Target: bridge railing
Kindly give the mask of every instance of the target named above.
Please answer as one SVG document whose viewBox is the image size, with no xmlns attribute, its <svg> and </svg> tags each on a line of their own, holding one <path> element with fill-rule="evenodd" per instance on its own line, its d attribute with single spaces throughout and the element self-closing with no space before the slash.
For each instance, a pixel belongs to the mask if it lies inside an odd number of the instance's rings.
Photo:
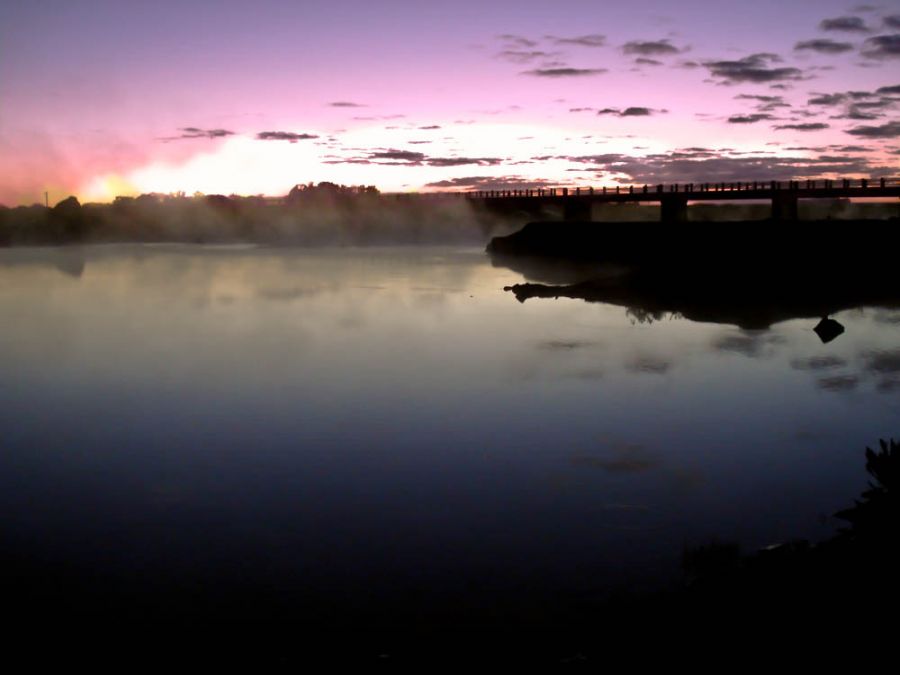
<svg viewBox="0 0 900 675">
<path fill-rule="evenodd" d="M 628 195 L 678 193 L 720 193 L 727 194 L 753 191 L 758 192 L 814 190 L 882 189 L 890 187 L 900 187 L 900 178 L 890 178 L 882 177 L 877 179 L 864 178 L 844 179 L 773 181 L 753 181 L 698 183 L 686 183 L 647 185 L 635 185 L 593 188 L 589 187 L 516 188 L 472 191 L 460 193 L 469 198 L 478 199 L 531 197 L 561 197 L 605 195 Z"/>
</svg>

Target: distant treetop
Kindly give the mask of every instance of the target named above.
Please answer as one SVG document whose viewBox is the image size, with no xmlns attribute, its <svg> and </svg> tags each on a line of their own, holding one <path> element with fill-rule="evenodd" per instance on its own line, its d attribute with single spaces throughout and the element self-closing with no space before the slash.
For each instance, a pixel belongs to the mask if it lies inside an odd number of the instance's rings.
<svg viewBox="0 0 900 675">
<path fill-rule="evenodd" d="M 378 189 L 374 186 L 351 186 L 341 185 L 331 182 L 324 181 L 317 184 L 310 182 L 306 184 L 297 184 L 290 191 L 287 196 L 287 201 L 292 201 L 312 196 L 324 195 L 328 194 L 333 195 L 346 195 L 379 194 Z"/>
</svg>

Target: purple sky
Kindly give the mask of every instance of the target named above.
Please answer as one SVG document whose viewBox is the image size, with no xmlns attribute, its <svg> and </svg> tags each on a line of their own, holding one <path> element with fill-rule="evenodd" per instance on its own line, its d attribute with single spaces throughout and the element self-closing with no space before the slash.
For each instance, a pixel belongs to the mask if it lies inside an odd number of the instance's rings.
<svg viewBox="0 0 900 675">
<path fill-rule="evenodd" d="M 457 3 L 432 8 L 407 0 L 379 2 L 290 2 L 277 0 L 196 2 L 12 1 L 0 5 L 0 202 L 11 205 L 76 194 L 84 200 L 108 200 L 118 194 L 160 191 L 284 194 L 295 183 L 324 180 L 377 186 L 384 190 L 541 184 L 569 185 L 900 174 L 900 1 L 856 5 L 842 1 L 787 2 L 783 0 L 610 3 L 593 1 Z"/>
</svg>

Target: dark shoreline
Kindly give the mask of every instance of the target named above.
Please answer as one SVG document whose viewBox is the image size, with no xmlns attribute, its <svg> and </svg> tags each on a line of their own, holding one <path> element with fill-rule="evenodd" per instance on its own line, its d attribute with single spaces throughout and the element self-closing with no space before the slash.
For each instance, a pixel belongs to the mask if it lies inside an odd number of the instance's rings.
<svg viewBox="0 0 900 675">
<path fill-rule="evenodd" d="M 513 235 L 494 237 L 486 248 L 491 255 L 526 256 L 631 265 L 652 265 L 701 264 L 714 268 L 728 268 L 737 264 L 757 265 L 786 264 L 828 264 L 830 257 L 837 256 L 843 264 L 855 264 L 851 256 L 865 256 L 859 263 L 893 259 L 885 229 L 900 226 L 900 218 L 857 220 L 818 220 L 787 222 L 770 220 L 689 222 L 676 225 L 652 222 L 541 221 L 529 223 Z"/>
<path fill-rule="evenodd" d="M 520 272 L 528 281 L 506 287 L 521 303 L 532 298 L 572 298 L 627 307 L 639 316 L 677 315 L 695 321 L 731 324 L 746 330 L 766 329 L 775 323 L 796 318 L 823 318 L 840 311 L 863 306 L 890 308 L 900 307 L 900 282 L 894 249 L 887 244 L 887 229 L 900 221 L 842 221 L 842 230 L 835 232 L 836 221 L 792 223 L 757 222 L 689 224 L 678 228 L 654 224 L 634 229 L 633 223 L 532 223 L 513 235 L 494 238 L 487 248 L 493 264 Z"/>
</svg>

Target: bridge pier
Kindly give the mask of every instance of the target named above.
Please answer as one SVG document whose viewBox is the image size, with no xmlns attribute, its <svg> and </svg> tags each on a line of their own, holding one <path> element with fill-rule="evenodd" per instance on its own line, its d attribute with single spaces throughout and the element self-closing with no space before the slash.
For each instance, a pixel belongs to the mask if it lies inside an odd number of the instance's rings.
<svg viewBox="0 0 900 675">
<path fill-rule="evenodd" d="M 797 196 L 789 191 L 776 191 L 772 197 L 772 220 L 779 221 L 794 221 L 798 220 L 798 201 Z"/>
<path fill-rule="evenodd" d="M 582 221 L 584 222 L 591 221 L 592 214 L 591 203 L 590 199 L 574 198 L 566 198 L 563 204 L 563 221 Z"/>
<path fill-rule="evenodd" d="M 666 193 L 660 198 L 661 216 L 662 223 L 678 223 L 687 222 L 688 218 L 688 214 L 687 197 L 677 193 Z"/>
</svg>

